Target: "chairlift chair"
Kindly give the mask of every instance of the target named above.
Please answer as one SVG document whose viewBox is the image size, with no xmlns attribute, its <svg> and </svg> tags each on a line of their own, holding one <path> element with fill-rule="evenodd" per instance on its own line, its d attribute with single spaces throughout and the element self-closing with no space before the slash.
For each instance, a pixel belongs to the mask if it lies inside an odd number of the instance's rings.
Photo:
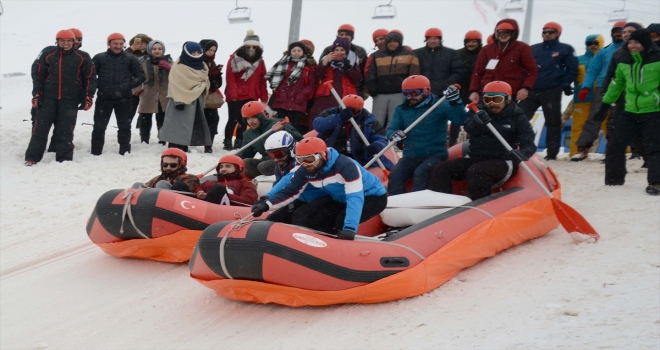
<svg viewBox="0 0 660 350">
<path fill-rule="evenodd" d="M 625 10 L 626 2 L 627 1 L 623 0 L 624 4 L 623 9 L 619 10 L 616 10 L 610 13 L 609 18 L 609 22 L 615 22 L 623 20 L 627 20 L 629 16 L 627 11 Z"/>
<path fill-rule="evenodd" d="M 236 0 L 236 8 L 232 9 L 227 17 L 230 24 L 243 23 L 247 23 L 252 22 L 251 18 L 251 9 L 247 7 L 239 7 Z"/>
<path fill-rule="evenodd" d="M 3 10 L 2 4 L 0 1 L 0 17 L 2 15 L 4 11 Z"/>
<path fill-rule="evenodd" d="M 524 1 L 522 0 L 509 0 L 504 6 L 504 8 L 505 12 L 524 12 Z"/>
<path fill-rule="evenodd" d="M 389 4 L 384 5 L 380 5 L 376 7 L 374 11 L 374 15 L 371 19 L 391 19 L 395 17 L 396 15 L 396 8 L 390 4 L 393 2 L 390 0 Z"/>
</svg>

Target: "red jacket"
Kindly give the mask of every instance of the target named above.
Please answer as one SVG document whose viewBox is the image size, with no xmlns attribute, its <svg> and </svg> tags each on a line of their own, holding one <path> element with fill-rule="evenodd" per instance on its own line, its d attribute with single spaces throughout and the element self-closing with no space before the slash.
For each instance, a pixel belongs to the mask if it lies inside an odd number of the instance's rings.
<svg viewBox="0 0 660 350">
<path fill-rule="evenodd" d="M 537 78 L 538 68 L 535 60 L 533 56 L 531 47 L 525 43 L 517 41 L 519 31 L 517 22 L 512 19 L 505 19 L 498 22 L 498 24 L 505 22 L 511 23 L 516 29 L 507 45 L 498 42 L 496 32 L 494 37 L 497 41 L 493 44 L 487 45 L 482 48 L 479 54 L 472 77 L 469 92 L 477 92 L 481 93 L 485 85 L 493 81 L 503 81 L 511 85 L 512 91 L 514 96 L 523 87 L 531 91 Z M 499 59 L 497 66 L 493 69 L 486 70 L 487 65 L 491 59 Z"/>
<path fill-rule="evenodd" d="M 227 189 L 231 189 L 234 194 L 228 193 L 229 200 L 237 202 L 231 205 L 240 205 L 237 203 L 241 203 L 252 205 L 257 201 L 258 195 L 254 184 L 250 181 L 243 178 L 242 175 L 238 176 L 234 175 L 228 175 L 221 178 L 217 181 L 211 180 L 203 182 L 197 190 L 198 191 L 202 191 L 206 193 L 216 184 L 224 185 Z"/>
<path fill-rule="evenodd" d="M 243 70 L 235 74 L 232 70 L 231 65 L 235 55 L 231 55 L 226 67 L 227 67 L 226 76 L 226 90 L 225 88 L 226 101 L 231 101 L 235 100 L 239 101 L 248 100 L 260 100 L 264 102 L 268 100 L 268 92 L 265 77 L 266 73 L 265 62 L 260 57 L 259 64 L 254 73 L 245 81 L 241 78 L 245 72 Z"/>
<path fill-rule="evenodd" d="M 316 89 L 316 79 L 314 70 L 312 67 L 305 65 L 299 78 L 292 85 L 287 85 L 292 67 L 294 66 L 294 62 L 289 62 L 287 71 L 285 75 L 286 78 L 281 82 L 277 89 L 273 90 L 272 103 L 272 108 L 278 108 L 293 111 L 305 112 L 307 108 L 307 103 L 309 95 Z"/>
</svg>

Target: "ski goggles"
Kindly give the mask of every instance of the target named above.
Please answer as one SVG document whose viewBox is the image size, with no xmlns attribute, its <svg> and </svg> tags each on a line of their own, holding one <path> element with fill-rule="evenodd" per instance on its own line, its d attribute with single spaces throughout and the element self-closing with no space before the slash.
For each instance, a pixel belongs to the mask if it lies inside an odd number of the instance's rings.
<svg viewBox="0 0 660 350">
<path fill-rule="evenodd" d="M 296 159 L 298 163 L 303 164 L 312 164 L 321 159 L 321 155 L 317 153 L 315 154 L 308 155 L 302 156 L 296 156 Z"/>
<path fill-rule="evenodd" d="M 513 31 L 511 30 L 498 30 L 497 32 L 497 36 L 506 35 L 510 36 L 513 35 Z"/>
<path fill-rule="evenodd" d="M 595 45 L 599 45 L 598 41 L 586 41 L 586 45 L 589 46 Z"/>
<path fill-rule="evenodd" d="M 544 35 L 548 34 L 553 35 L 557 33 L 557 31 L 555 30 L 543 30 L 542 33 Z"/>
<path fill-rule="evenodd" d="M 272 159 L 280 159 L 284 158 L 287 154 L 287 152 L 283 150 L 277 150 L 273 151 L 268 151 L 266 152 L 268 156 Z"/>
<path fill-rule="evenodd" d="M 503 103 L 506 99 L 506 96 L 500 95 L 484 95 L 483 98 L 483 100 L 486 105 L 491 104 L 499 104 Z"/>
<path fill-rule="evenodd" d="M 409 90 L 402 90 L 403 95 L 407 98 L 415 98 L 423 94 L 425 92 L 421 89 L 413 89 Z"/>
<path fill-rule="evenodd" d="M 168 163 L 162 162 L 161 164 L 162 168 L 170 168 L 175 169 L 180 165 L 177 163 Z"/>
</svg>

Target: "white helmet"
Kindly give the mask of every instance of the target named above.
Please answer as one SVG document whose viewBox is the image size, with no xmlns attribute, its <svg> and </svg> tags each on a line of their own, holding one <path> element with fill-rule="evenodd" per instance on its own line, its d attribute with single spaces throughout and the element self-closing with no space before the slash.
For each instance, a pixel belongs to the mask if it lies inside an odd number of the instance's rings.
<svg viewBox="0 0 660 350">
<path fill-rule="evenodd" d="M 288 132 L 283 130 L 274 133 L 266 139 L 264 146 L 266 152 L 270 152 L 278 150 L 289 150 L 290 157 L 295 157 L 294 149 L 295 150 L 296 143 L 292 135 Z"/>
</svg>

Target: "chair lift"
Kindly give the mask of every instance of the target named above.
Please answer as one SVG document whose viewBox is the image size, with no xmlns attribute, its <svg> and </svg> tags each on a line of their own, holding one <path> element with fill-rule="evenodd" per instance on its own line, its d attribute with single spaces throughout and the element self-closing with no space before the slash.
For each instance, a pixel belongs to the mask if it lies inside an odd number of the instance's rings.
<svg viewBox="0 0 660 350">
<path fill-rule="evenodd" d="M 522 0 L 509 0 L 504 6 L 504 8 L 505 12 L 524 12 L 524 1 Z"/>
<path fill-rule="evenodd" d="M 0 1 L 0 17 L 2 15 L 4 11 L 3 10 L 2 4 Z"/>
<path fill-rule="evenodd" d="M 609 22 L 615 22 L 623 20 L 627 20 L 629 16 L 628 17 L 628 12 L 625 10 L 626 0 L 623 0 L 624 4 L 623 9 L 619 10 L 616 10 L 610 13 L 609 18 Z"/>
<path fill-rule="evenodd" d="M 253 22 L 250 17 L 251 15 L 251 9 L 247 7 L 239 7 L 236 0 L 236 8 L 231 10 L 227 18 L 230 24 L 243 23 Z"/>
<path fill-rule="evenodd" d="M 388 4 L 386 5 L 380 5 L 376 7 L 372 19 L 391 19 L 395 17 L 396 15 L 396 8 L 390 4 L 393 2 L 390 0 Z"/>
</svg>

